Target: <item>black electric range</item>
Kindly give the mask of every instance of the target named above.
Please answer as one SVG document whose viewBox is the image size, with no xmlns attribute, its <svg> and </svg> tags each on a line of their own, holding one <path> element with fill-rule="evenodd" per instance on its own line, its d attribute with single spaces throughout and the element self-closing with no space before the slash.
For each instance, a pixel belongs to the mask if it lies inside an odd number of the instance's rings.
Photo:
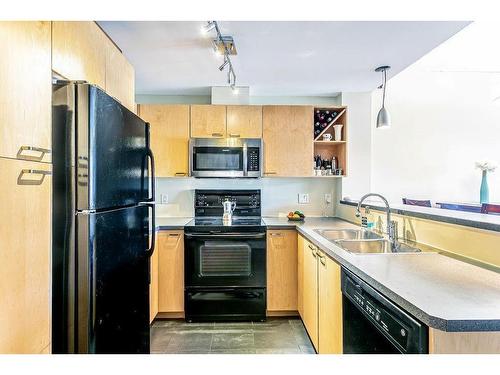
<svg viewBox="0 0 500 375">
<path fill-rule="evenodd" d="M 185 226 L 185 315 L 187 321 L 204 321 L 265 320 L 266 314 L 266 227 L 260 216 L 261 212 L 260 190 L 195 190 L 195 218 Z M 227 200 L 237 203 L 231 223 L 227 224 L 222 221 L 223 208 L 222 203 Z"/>
</svg>

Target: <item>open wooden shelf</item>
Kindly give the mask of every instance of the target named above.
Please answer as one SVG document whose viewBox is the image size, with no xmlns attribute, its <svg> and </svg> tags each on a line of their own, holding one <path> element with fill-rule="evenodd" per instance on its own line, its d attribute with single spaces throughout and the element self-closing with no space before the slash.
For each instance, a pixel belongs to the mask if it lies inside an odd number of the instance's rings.
<svg viewBox="0 0 500 375">
<path fill-rule="evenodd" d="M 321 133 L 315 137 L 313 142 L 314 156 L 320 155 L 322 159 L 331 160 L 334 155 L 336 157 L 338 166 L 336 167 L 342 169 L 342 175 L 315 176 L 315 177 L 322 178 L 335 178 L 344 177 L 348 175 L 347 162 L 347 136 L 348 132 L 347 113 L 347 106 L 333 106 L 331 107 L 314 107 L 314 113 L 318 110 L 325 110 L 334 111 L 338 113 L 337 115 Z M 338 124 L 342 124 L 341 139 L 340 141 L 326 141 L 322 140 L 324 134 L 331 134 L 333 140 L 334 132 L 333 126 Z M 313 116 L 313 132 L 314 130 L 314 118 Z"/>
</svg>

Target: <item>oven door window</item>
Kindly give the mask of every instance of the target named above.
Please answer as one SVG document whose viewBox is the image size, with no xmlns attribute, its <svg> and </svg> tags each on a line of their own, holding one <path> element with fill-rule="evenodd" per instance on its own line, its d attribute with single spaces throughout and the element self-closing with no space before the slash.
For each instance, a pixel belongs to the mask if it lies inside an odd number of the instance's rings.
<svg viewBox="0 0 500 375">
<path fill-rule="evenodd" d="M 210 277 L 233 276 L 249 277 L 251 274 L 251 248 L 246 244 L 233 244 L 225 242 L 215 241 L 206 241 L 200 248 L 199 272 L 201 277 Z"/>
<path fill-rule="evenodd" d="M 195 147 L 194 150 L 193 167 L 194 171 L 243 171 L 243 148 L 239 147 Z"/>
</svg>

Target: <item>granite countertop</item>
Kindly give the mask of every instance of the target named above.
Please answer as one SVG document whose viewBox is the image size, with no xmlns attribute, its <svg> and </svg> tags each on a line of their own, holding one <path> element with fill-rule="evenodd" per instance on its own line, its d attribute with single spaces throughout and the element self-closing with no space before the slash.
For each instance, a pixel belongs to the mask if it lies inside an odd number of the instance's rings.
<svg viewBox="0 0 500 375">
<path fill-rule="evenodd" d="M 295 229 L 334 260 L 369 284 L 395 303 L 430 327 L 451 332 L 482 331 L 500 331 L 500 274 L 492 271 L 433 252 L 390 254 L 351 254 L 313 231 L 317 229 L 359 228 L 358 226 L 338 218 L 309 217 L 303 222 L 291 222 L 285 217 L 264 217 L 263 219 L 268 229 Z M 181 229 L 193 218 L 166 218 L 156 217 L 157 230 Z"/>
<path fill-rule="evenodd" d="M 156 230 L 182 230 L 187 223 L 193 219 L 192 217 L 160 217 L 158 216 L 155 218 L 156 222 Z"/>
<path fill-rule="evenodd" d="M 429 326 L 440 330 L 454 332 L 477 331 L 500 331 L 500 274 L 434 252 L 390 254 L 351 254 L 317 234 L 314 229 L 360 228 L 358 226 L 337 218 L 307 218 L 304 223 L 289 222 L 286 218 L 263 218 L 270 228 L 290 228 L 294 227 L 310 241 L 343 266 L 351 271 L 405 310 Z"/>
</svg>

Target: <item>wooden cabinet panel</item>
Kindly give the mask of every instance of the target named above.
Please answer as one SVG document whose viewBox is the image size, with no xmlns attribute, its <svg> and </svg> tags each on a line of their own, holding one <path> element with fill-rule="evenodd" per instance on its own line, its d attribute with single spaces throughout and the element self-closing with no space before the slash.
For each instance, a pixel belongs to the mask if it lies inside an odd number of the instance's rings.
<svg viewBox="0 0 500 375">
<path fill-rule="evenodd" d="M 341 267 L 321 252 L 317 255 L 321 258 L 318 266 L 319 272 L 318 280 L 319 279 L 318 311 L 319 317 L 318 340 L 319 354 L 342 354 L 342 303 L 341 280 Z"/>
<path fill-rule="evenodd" d="M 263 106 L 263 130 L 264 152 L 264 176 L 280 176 L 293 177 L 312 176 L 313 164 L 313 108 L 310 106 Z"/>
<path fill-rule="evenodd" d="M 51 150 L 51 103 L 52 99 L 51 82 L 51 27 L 50 22 L 15 22 L 1 21 L 0 26 L 0 49 L 2 54 L 0 61 L 0 157 L 18 158 L 32 157 L 40 161 L 51 162 L 50 153 L 41 151 L 31 151 L 22 149 L 23 145 L 47 150 Z"/>
<path fill-rule="evenodd" d="M 295 230 L 267 230 L 267 309 L 270 311 L 297 311 L 297 236 Z"/>
<path fill-rule="evenodd" d="M 1 208 L 0 221 L 0 236 L 1 240 L 0 255 L 0 353 L 40 353 L 50 345 L 50 301 L 51 209 L 51 176 L 42 174 L 50 172 L 51 164 L 31 162 L 0 158 L 0 204 Z M 31 169 L 36 173 L 29 173 Z"/>
<path fill-rule="evenodd" d="M 158 313 L 158 264 L 159 258 L 158 253 L 159 255 L 158 247 L 154 251 L 150 261 L 150 323 L 153 321 Z"/>
<path fill-rule="evenodd" d="M 105 83 L 105 89 L 108 94 L 114 97 L 130 110 L 135 113 L 136 112 L 135 97 L 135 74 L 134 69 L 125 57 L 111 41 L 107 38 L 105 38 L 106 48 Z"/>
<path fill-rule="evenodd" d="M 303 237 L 299 234 L 297 234 L 297 305 L 299 314 L 301 317 L 304 315 L 303 306 L 303 295 L 304 291 L 303 287 L 304 257 L 304 249 L 305 241 Z"/>
<path fill-rule="evenodd" d="M 238 106 L 232 105 L 227 107 L 227 136 L 230 137 L 253 138 L 262 138 L 262 106 L 254 106 L 246 105 Z"/>
<path fill-rule="evenodd" d="M 156 167 L 156 177 L 188 176 L 189 114 L 189 105 L 139 105 L 139 111 L 140 117 L 151 124 L 151 146 L 154 154 Z"/>
<path fill-rule="evenodd" d="M 429 328 L 429 354 L 500 354 L 500 332 L 447 332 L 439 330 L 433 328 Z"/>
<path fill-rule="evenodd" d="M 304 268 L 303 277 L 303 314 L 302 319 L 314 346 L 318 351 L 318 270 L 318 265 L 316 251 L 318 249 L 306 240 L 304 240 L 303 255 Z"/>
<path fill-rule="evenodd" d="M 191 105 L 191 137 L 196 138 L 226 137 L 226 106 L 216 105 Z"/>
<path fill-rule="evenodd" d="M 106 46 L 107 38 L 95 22 L 88 21 L 76 22 L 70 22 L 54 21 L 52 24 L 52 69 L 60 75 L 71 80 L 84 80 L 97 85 L 103 89 L 106 87 Z"/>
<path fill-rule="evenodd" d="M 158 274 L 159 285 L 158 292 L 158 309 L 160 313 L 165 312 L 184 312 L 184 242 L 183 231 L 160 231 L 158 234 L 158 257 L 159 255 Z"/>
</svg>

